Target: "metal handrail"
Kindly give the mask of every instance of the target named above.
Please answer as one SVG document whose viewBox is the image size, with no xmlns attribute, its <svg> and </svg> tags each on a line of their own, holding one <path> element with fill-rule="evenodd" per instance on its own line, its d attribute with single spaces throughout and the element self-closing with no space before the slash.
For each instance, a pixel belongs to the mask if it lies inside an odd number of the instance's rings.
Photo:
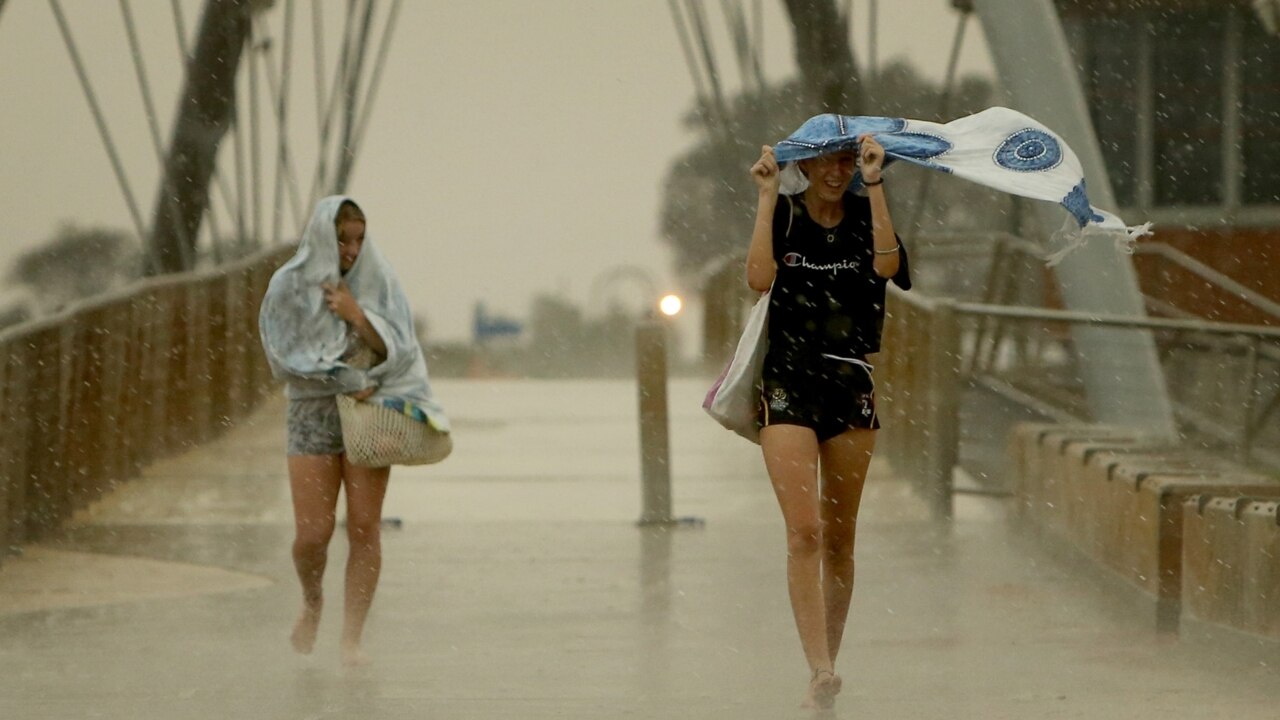
<svg viewBox="0 0 1280 720">
<path fill-rule="evenodd" d="M 1280 341 L 1280 328 L 1237 323 L 1226 323 L 1194 319 L 1153 318 L 1052 309 L 980 303 L 957 302 L 952 304 L 956 313 L 967 315 L 1029 320 L 1051 321 L 1137 329 L 1185 331 L 1224 335 L 1245 336 Z M 890 284 L 889 291 L 898 301 L 926 311 L 932 311 L 945 300 L 928 296 L 915 292 L 905 292 Z"/>
<path fill-rule="evenodd" d="M 1220 289 L 1247 303 L 1263 313 L 1280 320 L 1280 303 L 1237 281 L 1229 276 L 1174 247 L 1159 242 L 1146 242 L 1135 245 L 1134 254 L 1156 256 L 1173 263 Z M 976 236 L 958 233 L 941 233 L 924 236 L 921 240 L 934 243 L 940 242 L 972 247 L 975 241 L 987 244 L 1000 244 L 1005 248 L 1039 260 L 1045 260 L 1044 250 L 1028 239 L 1003 231 L 989 231 Z"/>
<path fill-rule="evenodd" d="M 218 277 L 245 271 L 266 262 L 280 259 L 294 244 L 282 244 L 269 247 L 234 261 L 224 263 L 205 269 L 169 273 L 137 279 L 123 286 L 86 298 L 71 302 L 54 312 L 0 329 L 0 344 L 31 332 L 48 329 L 65 323 L 77 315 L 99 309 L 145 293 L 193 283 L 206 282 Z"/>
<path fill-rule="evenodd" d="M 1243 301 L 1264 313 L 1280 319 L 1280 304 L 1175 248 L 1161 243 L 1143 243 L 1136 246 L 1135 253 L 1161 257 L 1174 263 L 1205 281 Z M 953 244 L 958 248 L 962 247 L 972 248 L 975 242 L 993 245 L 1039 260 L 1046 258 L 1043 250 L 1033 242 L 1009 232 L 996 230 L 984 232 L 976 235 L 963 233 L 932 233 L 921 238 L 917 242 L 932 243 L 924 246 L 937 251 L 939 245 Z M 1266 327 L 1262 326 L 1247 326 L 1216 323 L 1213 330 L 1205 331 L 1221 334 L 1233 334 L 1238 327 Z M 1264 345 L 1259 349 L 1268 359 L 1280 360 L 1280 348 Z M 1167 313 L 1174 308 L 1167 303 L 1148 297 L 1148 305 L 1157 303 L 1167 306 L 1160 309 Z M 1183 311 L 1184 319 L 1193 322 L 1195 317 Z M 1246 330 L 1245 335 L 1254 335 Z"/>
<path fill-rule="evenodd" d="M 1141 331 L 1157 330 L 1188 335 L 1213 336 L 1243 346 L 1248 367 L 1241 376 L 1247 381 L 1240 410 L 1243 426 L 1177 404 L 1178 415 L 1193 426 L 1233 446 L 1244 462 L 1261 461 L 1276 465 L 1279 456 L 1262 443 L 1267 421 L 1280 409 L 1280 393 L 1264 401 L 1258 382 L 1273 371 L 1258 368 L 1258 360 L 1280 358 L 1280 328 L 1194 319 L 1153 318 L 955 301 L 889 287 L 885 332 L 886 355 L 876 361 L 887 433 L 882 440 L 885 454 L 898 471 L 916 480 L 925 494 L 935 500 L 939 516 L 948 516 L 955 488 L 952 473 L 959 459 L 958 426 L 962 389 L 975 382 L 1008 397 L 1026 394 L 999 376 L 974 371 L 973 358 L 983 350 L 963 328 L 974 321 L 992 320 L 1002 323 L 1066 323 Z M 1038 398 L 1030 398 L 1042 414 L 1060 419 L 1071 413 L 1057 412 Z M 1267 388 L 1274 388 L 1273 380 L 1264 380 Z"/>
<path fill-rule="evenodd" d="M 1074 311 L 974 303 L 954 303 L 955 311 L 960 314 L 1014 319 L 1051 321 L 1135 329 L 1188 331 L 1212 334 L 1256 337 L 1261 339 L 1280 341 L 1280 328 L 1236 323 L 1225 323 L 1203 320 L 1152 318 Z"/>
<path fill-rule="evenodd" d="M 1280 304 L 1211 267 L 1173 247 L 1160 243 L 1141 243 L 1134 248 L 1137 254 L 1158 256 L 1174 263 L 1216 286 L 1232 294 L 1280 321 Z"/>
</svg>

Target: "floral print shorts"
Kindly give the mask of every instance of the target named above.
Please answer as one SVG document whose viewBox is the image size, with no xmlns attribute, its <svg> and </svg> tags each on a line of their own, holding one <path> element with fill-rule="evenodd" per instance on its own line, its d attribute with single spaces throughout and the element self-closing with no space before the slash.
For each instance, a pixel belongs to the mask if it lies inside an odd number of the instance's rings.
<svg viewBox="0 0 1280 720">
<path fill-rule="evenodd" d="M 287 415 L 287 455 L 335 455 L 345 452 L 340 419 L 336 401 L 332 395 L 326 397 L 289 400 Z"/>
</svg>

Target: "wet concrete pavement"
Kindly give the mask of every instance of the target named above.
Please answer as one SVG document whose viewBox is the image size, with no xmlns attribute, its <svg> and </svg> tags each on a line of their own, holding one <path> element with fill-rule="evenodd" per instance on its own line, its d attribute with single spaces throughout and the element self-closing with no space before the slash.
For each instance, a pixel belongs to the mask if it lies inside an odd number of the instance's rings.
<svg viewBox="0 0 1280 720">
<path fill-rule="evenodd" d="M 755 447 L 716 427 L 697 407 L 704 382 L 672 383 L 672 440 L 676 514 L 703 518 L 704 526 L 640 530 L 635 387 L 628 382 L 440 382 L 440 392 L 455 421 L 456 454 L 439 467 L 395 469 L 385 514 L 401 523 L 385 530 L 383 578 L 365 638 L 374 665 L 345 672 L 336 659 L 345 538 L 334 538 L 326 587 L 329 607 L 314 656 L 294 656 L 286 639 L 299 602 L 288 551 L 291 521 L 283 455 L 282 403 L 274 401 L 217 442 L 161 463 L 81 516 L 58 539 L 0 567 L 0 718 L 805 718 L 797 706 L 807 678 L 785 593 L 783 527 Z M 839 670 L 847 681 L 833 718 L 1276 718 L 1280 707 L 1280 647 L 1198 627 L 1178 639 L 1154 633 L 1150 606 L 1112 578 L 1008 524 L 999 499 L 962 499 L 953 525 L 937 527 L 905 484 L 878 463 L 873 468 L 859 534 L 857 590 Z"/>
</svg>

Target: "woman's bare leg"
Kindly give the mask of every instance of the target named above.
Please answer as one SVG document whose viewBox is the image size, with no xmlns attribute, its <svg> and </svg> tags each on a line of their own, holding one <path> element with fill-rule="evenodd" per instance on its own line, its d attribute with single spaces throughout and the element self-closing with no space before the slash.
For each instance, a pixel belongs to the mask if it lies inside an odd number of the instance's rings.
<svg viewBox="0 0 1280 720">
<path fill-rule="evenodd" d="M 854 585 L 855 564 L 854 551 L 858 513 L 868 466 L 875 443 L 875 430 L 852 429 L 823 443 L 820 448 L 821 467 L 823 476 L 821 512 L 823 524 L 823 586 L 825 597 L 827 644 L 833 666 L 840 649 Z"/>
<path fill-rule="evenodd" d="M 376 590 L 381 568 L 381 553 L 380 536 L 382 508 L 391 468 L 366 468 L 352 465 L 343 457 L 343 479 L 347 497 L 347 528 L 350 550 L 346 571 L 344 623 L 341 642 L 342 662 L 348 665 L 364 664 L 367 660 L 361 649 L 361 640 L 364 626 Z"/>
<path fill-rule="evenodd" d="M 814 707 L 828 704 L 827 686 L 834 677 L 827 641 L 825 602 L 821 586 L 821 569 L 822 529 L 819 509 L 818 464 L 818 442 L 812 429 L 791 425 L 772 425 L 762 429 L 761 442 L 765 463 L 783 514 L 787 535 L 788 587 L 795 620 L 805 656 L 813 676 L 804 705 Z"/>
<path fill-rule="evenodd" d="M 292 549 L 295 567 L 303 592 L 303 608 L 292 632 L 291 641 L 295 651 L 308 655 L 313 649 L 323 605 L 322 581 L 327 561 L 327 547 L 334 531 L 336 503 L 342 480 L 341 456 L 336 455 L 288 456 L 288 467 L 295 520 L 295 538 Z"/>
</svg>

